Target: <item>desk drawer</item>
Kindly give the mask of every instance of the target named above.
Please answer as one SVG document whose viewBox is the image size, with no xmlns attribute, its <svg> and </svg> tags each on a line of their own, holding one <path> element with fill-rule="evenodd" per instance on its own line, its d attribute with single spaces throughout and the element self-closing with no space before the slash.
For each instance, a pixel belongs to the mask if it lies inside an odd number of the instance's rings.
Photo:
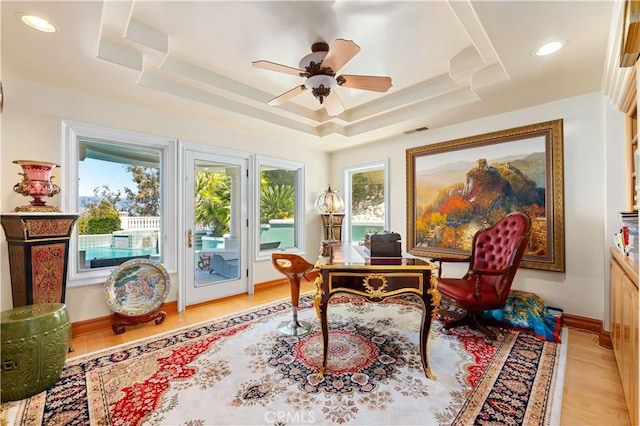
<svg viewBox="0 0 640 426">
<path fill-rule="evenodd" d="M 363 293 L 370 297 L 382 298 L 397 293 L 402 292 L 406 293 L 413 289 L 416 294 L 423 294 L 425 283 L 429 278 L 429 271 L 426 271 L 426 279 L 424 272 L 377 272 L 333 272 L 329 273 L 329 280 L 328 287 L 330 293 L 348 290 L 358 293 Z"/>
</svg>

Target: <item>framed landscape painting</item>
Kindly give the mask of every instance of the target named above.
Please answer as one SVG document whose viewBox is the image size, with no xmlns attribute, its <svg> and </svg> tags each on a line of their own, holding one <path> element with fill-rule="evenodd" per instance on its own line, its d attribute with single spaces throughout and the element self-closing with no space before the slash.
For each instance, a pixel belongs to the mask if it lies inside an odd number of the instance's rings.
<svg viewBox="0 0 640 426">
<path fill-rule="evenodd" d="M 511 129 L 408 149 L 406 153 L 407 187 L 407 251 L 415 256 L 429 257 L 446 255 L 454 257 L 470 255 L 472 238 L 476 231 L 492 225 L 505 215 L 514 211 L 521 211 L 530 217 L 532 225 L 531 238 L 520 266 L 526 268 L 565 272 L 564 198 L 563 189 L 563 121 L 559 119 Z"/>
</svg>

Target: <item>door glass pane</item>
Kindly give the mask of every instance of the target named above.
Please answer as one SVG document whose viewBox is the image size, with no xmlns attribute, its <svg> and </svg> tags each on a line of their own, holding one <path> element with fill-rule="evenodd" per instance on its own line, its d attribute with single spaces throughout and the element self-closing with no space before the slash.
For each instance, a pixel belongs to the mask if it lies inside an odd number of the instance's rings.
<svg viewBox="0 0 640 426">
<path fill-rule="evenodd" d="M 385 230 L 385 172 L 384 167 L 375 169 L 350 173 L 351 202 L 350 233 L 351 241 L 358 241 L 364 239 L 367 232 L 373 232 Z"/>
<path fill-rule="evenodd" d="M 78 205 L 81 213 L 78 223 L 78 270 L 113 267 L 133 258 L 149 258 L 157 261 L 161 260 L 162 251 L 160 242 L 162 193 L 161 188 L 161 150 L 151 148 L 117 144 L 104 141 L 80 140 L 79 144 L 78 173 Z"/>
<path fill-rule="evenodd" d="M 239 278 L 239 247 L 237 230 L 239 225 L 233 218 L 237 217 L 235 204 L 235 200 L 238 195 L 234 189 L 239 167 L 200 160 L 196 160 L 195 165 L 194 198 L 194 221 L 195 227 L 193 236 L 195 252 L 194 266 L 195 270 L 195 285 L 198 287 Z"/>
</svg>

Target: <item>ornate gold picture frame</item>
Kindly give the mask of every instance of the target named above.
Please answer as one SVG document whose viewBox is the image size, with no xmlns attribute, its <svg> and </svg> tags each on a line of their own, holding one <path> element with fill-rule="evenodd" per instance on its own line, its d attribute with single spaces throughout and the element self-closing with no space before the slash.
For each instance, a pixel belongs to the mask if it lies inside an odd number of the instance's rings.
<svg viewBox="0 0 640 426">
<path fill-rule="evenodd" d="M 470 254 L 472 237 L 477 230 L 488 227 L 511 211 L 521 211 L 529 215 L 532 221 L 531 239 L 520 266 L 525 268 L 565 272 L 565 241 L 563 175 L 563 120 L 559 119 L 530 125 L 408 149 L 406 153 L 407 187 L 407 252 L 419 256 L 428 257 L 437 255 L 462 256 Z"/>
</svg>

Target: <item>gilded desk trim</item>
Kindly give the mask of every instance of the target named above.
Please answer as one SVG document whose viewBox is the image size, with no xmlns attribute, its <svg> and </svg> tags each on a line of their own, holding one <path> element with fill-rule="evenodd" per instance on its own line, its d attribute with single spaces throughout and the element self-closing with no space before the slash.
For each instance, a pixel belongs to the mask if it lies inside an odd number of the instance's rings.
<svg viewBox="0 0 640 426">
<path fill-rule="evenodd" d="M 420 354 L 426 376 L 432 380 L 436 379 L 430 368 L 427 349 L 433 325 L 441 299 L 437 281 L 434 271 L 438 269 L 436 265 L 431 264 L 407 265 L 357 265 L 325 264 L 317 263 L 316 267 L 322 272 L 315 278 L 314 284 L 316 288 L 313 297 L 317 316 L 322 326 L 323 323 L 322 312 L 322 301 L 326 295 L 325 318 L 329 300 L 334 294 L 342 292 L 363 296 L 373 303 L 377 303 L 388 297 L 411 293 L 419 296 L 423 309 L 421 324 L 421 336 L 419 345 L 422 346 L 422 333 L 424 333 L 424 323 L 427 319 L 426 313 L 428 308 L 425 304 L 423 295 L 431 295 L 431 313 L 424 348 L 420 347 Z M 338 274 L 342 276 L 363 277 L 363 285 L 366 289 L 366 281 L 382 277 L 383 284 L 379 287 L 386 287 L 386 277 L 409 277 L 418 278 L 418 288 L 403 288 L 386 292 L 379 289 L 367 289 L 367 291 L 361 291 L 343 287 L 333 287 L 332 282 L 333 277 Z M 325 339 L 323 326 L 321 330 L 323 342 L 323 356 L 319 367 L 318 378 L 323 378 L 326 368 L 326 363 L 324 343 Z M 342 272 L 327 272 L 329 282 L 327 286 L 328 296 L 325 292 L 322 271 L 341 268 Z M 424 270 L 429 270 L 429 288 L 424 292 Z M 399 267 L 403 268 L 403 272 L 385 272 L 383 276 L 380 271 L 387 271 Z M 351 269 L 355 272 L 347 272 L 343 269 Z M 328 335 L 326 341 L 328 345 Z"/>
</svg>

